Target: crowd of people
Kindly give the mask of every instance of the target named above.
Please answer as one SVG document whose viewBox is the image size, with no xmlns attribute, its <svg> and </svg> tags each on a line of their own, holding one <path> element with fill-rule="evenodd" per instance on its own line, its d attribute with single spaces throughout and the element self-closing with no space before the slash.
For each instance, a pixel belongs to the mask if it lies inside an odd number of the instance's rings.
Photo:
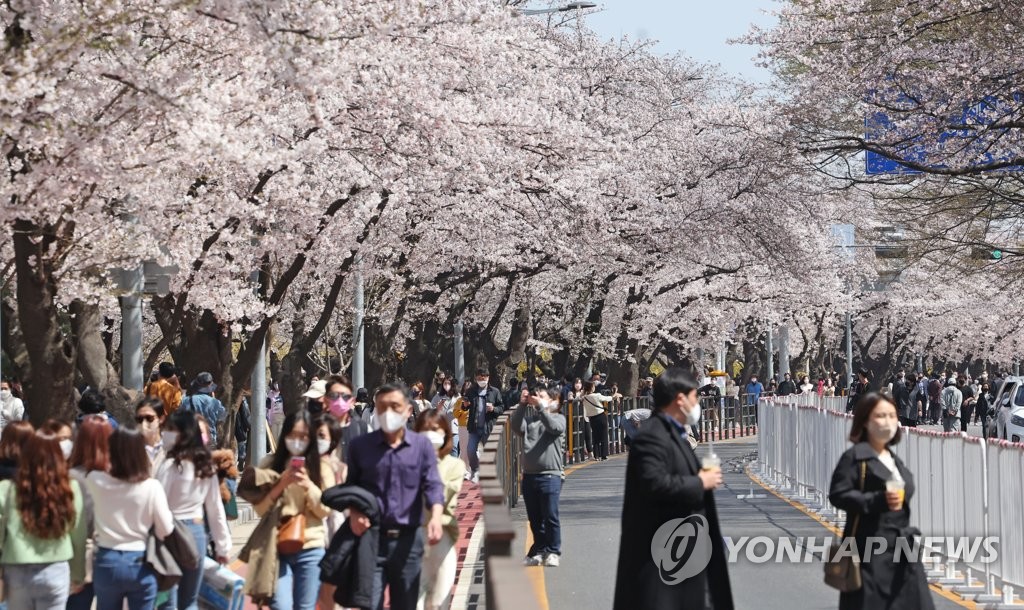
<svg viewBox="0 0 1024 610">
<path fill-rule="evenodd" d="M 619 395 L 600 393 L 601 376 L 587 382 L 511 381 L 506 391 L 492 385 L 484 368 L 460 385 L 439 371 L 427 393 L 423 383 L 382 385 L 372 394 L 338 375 L 312 381 L 301 404 L 281 418 L 273 411 L 280 395 L 270 395 L 271 454 L 238 472 L 239 456 L 217 438 L 227 412 L 211 374 L 199 373 L 185 388 L 183 371 L 166 362 L 158 367 L 133 410 L 133 422 L 120 421 L 107 411 L 103 394 L 86 387 L 78 401 L 78 413 L 72 422 L 50 421 L 36 430 L 4 397 L 4 428 L 0 436 L 0 497 L 3 575 L 9 608 L 144 609 L 197 609 L 204 576 L 212 560 L 224 566 L 232 555 L 230 520 L 237 518 L 239 498 L 249 502 L 260 519 L 238 557 L 248 564 L 243 590 L 255 603 L 279 610 L 326 608 L 382 608 L 386 590 L 391 608 L 447 608 L 456 576 L 456 545 L 460 535 L 456 514 L 458 495 L 466 481 L 478 482 L 481 450 L 501 413 L 516 404 L 514 426 L 528 448 L 523 493 L 537 544 L 530 554 L 530 565 L 557 566 L 560 554 L 558 508 L 565 449 L 565 417 L 559 414 L 562 400 L 589 400 L 588 421 L 599 434 L 593 444 L 595 460 L 607 458 L 607 403 Z M 172 538 L 186 538 L 207 561 L 180 562 L 172 579 L 152 554 L 153 545 L 173 546 Z M 239 455 L 248 438 L 238 433 Z"/>
</svg>

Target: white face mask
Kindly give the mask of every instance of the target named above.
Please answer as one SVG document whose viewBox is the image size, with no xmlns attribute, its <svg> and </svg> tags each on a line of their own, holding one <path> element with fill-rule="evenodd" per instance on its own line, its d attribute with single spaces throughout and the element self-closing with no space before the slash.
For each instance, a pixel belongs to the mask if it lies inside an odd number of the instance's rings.
<svg viewBox="0 0 1024 610">
<path fill-rule="evenodd" d="M 176 444 L 179 434 L 177 431 L 165 431 L 161 433 L 161 439 L 165 450 L 169 450 Z"/>
<path fill-rule="evenodd" d="M 73 447 L 73 442 L 69 439 L 65 439 L 58 442 L 65 460 L 69 459 L 71 455 Z"/>
<path fill-rule="evenodd" d="M 477 380 L 476 384 L 477 383 L 478 387 L 482 389 L 487 388 L 488 384 L 488 380 Z"/>
<path fill-rule="evenodd" d="M 687 425 L 695 425 L 699 422 L 701 415 L 701 409 L 699 401 L 696 401 L 689 409 L 686 414 L 687 420 Z"/>
<path fill-rule="evenodd" d="M 329 439 L 317 439 L 318 454 L 322 456 L 327 454 L 330 450 L 331 440 Z"/>
<path fill-rule="evenodd" d="M 0 390 L 0 399 L 7 400 L 11 398 L 12 394 L 11 390 L 7 389 L 2 389 L 4 390 Z"/>
<path fill-rule="evenodd" d="M 378 413 L 377 417 L 380 428 L 385 432 L 391 434 L 400 430 L 405 424 L 407 418 L 402 414 L 394 411 L 390 409 L 386 409 L 383 413 Z"/>
<path fill-rule="evenodd" d="M 868 432 L 871 438 L 886 444 L 893 439 L 898 429 L 898 423 L 888 424 L 880 424 L 873 421 L 870 421 L 867 426 Z"/>
<path fill-rule="evenodd" d="M 444 445 L 445 437 L 444 433 L 440 431 L 435 430 L 431 430 L 424 433 L 435 449 L 435 450 L 439 449 Z"/>
<path fill-rule="evenodd" d="M 285 443 L 287 449 L 292 456 L 301 456 L 305 454 L 309 444 L 307 440 L 287 438 Z"/>
</svg>

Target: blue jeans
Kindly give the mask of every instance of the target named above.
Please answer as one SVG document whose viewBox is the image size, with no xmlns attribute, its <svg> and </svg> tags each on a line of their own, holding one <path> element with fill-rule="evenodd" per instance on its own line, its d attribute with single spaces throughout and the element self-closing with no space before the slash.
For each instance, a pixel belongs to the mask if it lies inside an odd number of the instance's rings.
<svg viewBox="0 0 1024 610">
<path fill-rule="evenodd" d="M 12 610 L 30 609 L 35 610 L 63 610 L 67 602 L 70 586 L 70 569 L 67 561 L 47 564 L 5 564 L 3 576 L 7 598 L 6 602 Z"/>
<path fill-rule="evenodd" d="M 315 610 L 320 586 L 319 576 L 320 572 L 319 564 L 325 554 L 325 548 L 304 549 L 299 553 L 284 555 L 279 555 L 279 569 L 278 580 L 271 606 L 271 610 Z"/>
<path fill-rule="evenodd" d="M 482 443 L 485 435 L 481 432 L 475 432 L 471 431 L 469 434 L 469 440 L 467 449 L 469 454 L 469 465 L 472 472 L 477 472 L 480 466 L 479 461 L 479 457 L 477 452 L 479 447 Z"/>
<path fill-rule="evenodd" d="M 561 555 L 561 543 L 559 513 L 559 501 L 562 484 L 562 477 L 558 475 L 523 474 L 522 493 L 533 538 L 533 543 L 527 555 L 531 557 L 537 555 L 554 554 Z"/>
<path fill-rule="evenodd" d="M 384 592 L 385 587 L 389 588 L 391 610 L 416 610 L 420 587 L 420 579 L 423 562 L 424 540 L 424 527 L 405 528 L 396 536 L 389 536 L 385 526 L 380 533 L 377 564 L 375 570 L 373 592 L 375 610 L 383 610 Z"/>
<path fill-rule="evenodd" d="M 453 457 L 459 457 L 459 435 L 458 431 L 457 422 L 452 422 L 452 448 L 450 454 Z"/>
<path fill-rule="evenodd" d="M 99 547 L 96 552 L 93 576 L 93 582 L 96 593 L 97 610 L 121 610 L 126 599 L 130 610 L 152 610 L 157 594 L 157 582 L 155 574 L 144 562 L 145 555 L 144 551 L 118 551 Z"/>
<path fill-rule="evenodd" d="M 181 522 L 177 523 L 183 523 L 191 533 L 196 543 L 196 547 L 201 554 L 199 565 L 195 570 L 182 570 L 182 577 L 177 586 L 171 588 L 168 601 L 161 606 L 161 610 L 198 610 L 198 600 L 203 574 L 203 559 L 208 542 L 204 523 Z"/>
<path fill-rule="evenodd" d="M 636 423 L 623 415 L 620 418 L 620 426 L 624 433 L 626 439 L 630 440 L 638 433 L 639 429 Z"/>
</svg>

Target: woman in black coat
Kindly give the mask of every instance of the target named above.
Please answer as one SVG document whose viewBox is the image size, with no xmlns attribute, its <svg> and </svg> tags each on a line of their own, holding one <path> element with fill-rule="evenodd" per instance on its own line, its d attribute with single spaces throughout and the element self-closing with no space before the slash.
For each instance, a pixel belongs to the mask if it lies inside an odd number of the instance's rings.
<svg viewBox="0 0 1024 610">
<path fill-rule="evenodd" d="M 854 445 L 842 455 L 833 473 L 829 497 L 831 503 L 848 514 L 843 534 L 844 539 L 854 535 L 858 554 L 862 557 L 861 568 L 862 586 L 858 591 L 840 594 L 840 609 L 930 609 L 934 607 L 922 564 L 912 553 L 915 542 L 919 544 L 920 532 L 910 526 L 909 502 L 915 490 L 912 474 L 897 455 L 888 449 L 901 440 L 896 408 L 891 397 L 871 392 L 861 397 L 855 410 L 850 437 Z M 904 498 L 900 498 L 897 491 L 885 491 L 888 480 L 901 480 L 904 484 Z M 879 552 L 878 543 L 873 544 L 871 557 L 864 557 L 868 538 L 884 538 L 884 547 Z M 897 539 L 903 539 L 900 559 L 896 558 Z"/>
</svg>

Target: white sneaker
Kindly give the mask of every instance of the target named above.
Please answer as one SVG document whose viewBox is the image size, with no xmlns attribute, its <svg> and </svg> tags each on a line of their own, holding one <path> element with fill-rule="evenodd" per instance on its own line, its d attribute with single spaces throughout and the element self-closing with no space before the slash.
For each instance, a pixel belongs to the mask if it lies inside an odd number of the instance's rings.
<svg viewBox="0 0 1024 610">
<path fill-rule="evenodd" d="M 479 484 L 479 472 L 475 471 L 472 476 L 471 481 L 471 482 L 475 484 Z"/>
<path fill-rule="evenodd" d="M 472 474 L 468 469 L 464 475 L 464 480 L 468 481 L 472 478 Z"/>
<path fill-rule="evenodd" d="M 544 567 L 559 567 L 560 563 L 560 556 L 552 553 L 546 556 L 544 560 Z"/>
<path fill-rule="evenodd" d="M 540 566 L 544 564 L 544 559 L 540 554 L 532 556 L 528 556 L 523 562 L 525 566 Z"/>
</svg>

